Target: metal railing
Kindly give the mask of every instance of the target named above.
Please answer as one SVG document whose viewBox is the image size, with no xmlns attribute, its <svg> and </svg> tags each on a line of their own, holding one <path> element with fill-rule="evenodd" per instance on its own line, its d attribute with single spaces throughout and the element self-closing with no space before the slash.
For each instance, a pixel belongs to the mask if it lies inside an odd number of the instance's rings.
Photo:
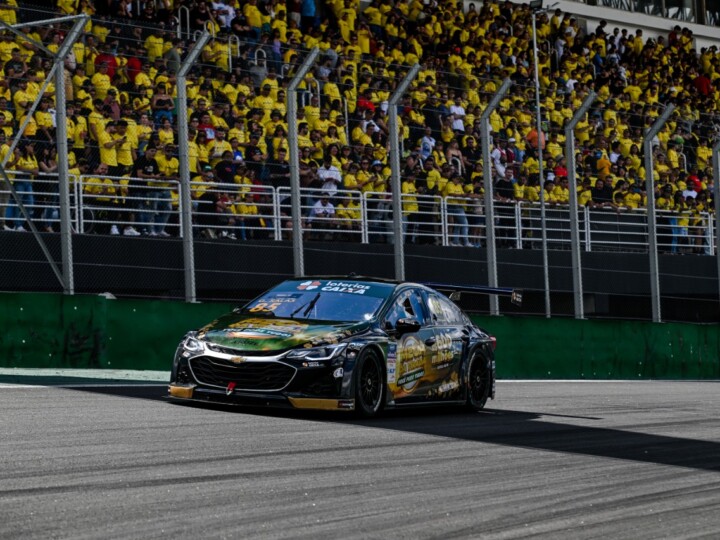
<svg viewBox="0 0 720 540">
<path fill-rule="evenodd" d="M 182 210 L 177 181 L 149 182 L 139 178 L 83 175 L 71 178 L 71 216 L 74 231 L 83 234 L 122 234 L 130 227 L 141 234 L 180 237 L 179 223 Z M 277 241 L 289 239 L 291 234 L 290 188 L 246 184 L 204 184 L 192 182 L 193 236 L 206 239 L 225 238 L 244 240 L 268 239 Z M 312 188 L 301 188 L 301 212 L 304 238 L 310 241 L 338 240 L 366 243 L 393 243 L 391 193 L 339 190 L 328 197 L 329 208 L 323 213 L 318 208 L 325 190 Z M 483 200 L 480 196 L 448 197 L 412 194 L 401 194 L 404 243 L 483 247 L 487 237 Z M 647 252 L 649 247 L 647 209 L 581 207 L 579 213 L 580 242 L 582 251 Z M 686 210 L 681 212 L 657 210 L 658 250 L 665 253 L 692 253 L 713 255 L 718 251 L 711 213 Z M 541 222 L 540 203 L 496 202 L 494 206 L 494 228 L 497 246 L 515 249 L 539 249 Z M 25 205 L 41 231 L 59 232 L 57 175 L 41 175 L 35 179 L 14 173 L 14 183 L 27 182 L 31 189 L 23 192 Z M 571 250 L 569 205 L 556 205 L 545 208 L 548 247 L 557 250 Z M 18 208 L 7 190 L 0 190 L 0 213 L 9 228 L 25 220 L 11 209 Z M 227 211 L 219 212 L 203 195 L 210 191 L 224 194 Z"/>
</svg>

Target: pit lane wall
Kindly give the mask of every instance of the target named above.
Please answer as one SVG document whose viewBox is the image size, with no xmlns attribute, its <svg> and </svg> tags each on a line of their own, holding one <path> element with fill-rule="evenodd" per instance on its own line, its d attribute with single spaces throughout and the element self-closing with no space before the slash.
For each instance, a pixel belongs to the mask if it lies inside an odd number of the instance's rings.
<svg viewBox="0 0 720 540">
<path fill-rule="evenodd" d="M 109 299 L 102 296 L 70 296 L 36 293 L 0 293 L 0 367 L 35 368 L 78 368 L 168 370 L 175 347 L 187 330 L 199 327 L 232 308 L 228 303 L 188 304 L 177 301 Z M 497 370 L 499 378 L 569 379 L 720 379 L 720 329 L 719 325 L 661 324 L 621 321 L 583 321 L 526 317 L 474 317 L 475 322 L 497 336 Z"/>
</svg>

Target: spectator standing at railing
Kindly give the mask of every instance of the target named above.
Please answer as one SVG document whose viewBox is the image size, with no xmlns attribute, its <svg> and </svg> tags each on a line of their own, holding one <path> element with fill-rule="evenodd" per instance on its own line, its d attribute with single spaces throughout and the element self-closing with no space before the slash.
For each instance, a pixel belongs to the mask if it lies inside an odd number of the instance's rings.
<svg viewBox="0 0 720 540">
<path fill-rule="evenodd" d="M 109 173 L 108 165 L 100 163 L 94 171 L 95 175 L 85 179 L 84 188 L 85 197 L 83 205 L 93 212 L 93 221 L 98 229 L 93 232 L 104 234 L 119 235 L 119 230 L 117 225 L 118 217 L 118 186 L 115 181 L 107 177 Z"/>
<path fill-rule="evenodd" d="M 236 216 L 235 220 L 239 227 L 241 240 L 253 239 L 259 236 L 260 231 L 265 225 L 264 219 L 260 216 L 257 205 L 253 199 L 253 194 L 249 193 L 241 193 L 233 207 L 233 211 Z"/>
<path fill-rule="evenodd" d="M 138 210 L 139 215 L 138 219 L 142 228 L 145 233 L 151 232 L 153 217 L 152 213 L 149 211 L 152 207 L 149 198 L 150 189 L 154 187 L 162 176 L 156 157 L 157 150 L 154 145 L 149 145 L 146 149 L 144 155 L 135 162 L 132 177 L 140 179 L 137 181 L 132 181 L 129 187 L 129 191 L 128 195 L 131 199 L 130 206 Z M 125 229 L 124 234 L 130 236 L 135 236 L 140 233 L 132 227 Z"/>
<path fill-rule="evenodd" d="M 115 133 L 113 133 L 113 139 L 119 143 L 116 147 L 117 168 L 114 174 L 118 176 L 122 176 L 129 173 L 134 163 L 137 159 L 136 146 L 133 145 L 132 138 L 128 128 L 128 122 L 125 120 L 119 120 L 116 124 Z"/>
<path fill-rule="evenodd" d="M 148 193 L 151 209 L 148 235 L 155 236 L 167 237 L 171 235 L 165 231 L 172 210 L 173 190 L 177 190 L 177 184 L 179 168 L 179 162 L 175 154 L 177 149 L 172 145 L 165 145 L 162 152 L 156 153 L 155 160 L 158 166 L 161 182 L 148 182 L 151 189 Z"/>
<path fill-rule="evenodd" d="M 127 135 L 115 138 L 116 126 L 114 122 L 108 122 L 104 129 L 98 133 L 98 142 L 100 162 L 108 167 L 110 176 L 117 176 L 123 172 L 118 168 L 117 154 L 118 148 L 127 142 Z"/>
<path fill-rule="evenodd" d="M 7 171 L 16 171 L 21 174 L 12 173 L 8 175 L 19 199 L 31 216 L 33 212 L 34 200 L 32 181 L 33 176 L 37 174 L 39 170 L 32 143 L 21 144 L 16 147 L 13 156 L 8 161 L 5 167 Z M 9 204 L 5 210 L 5 230 L 14 230 L 20 232 L 26 231 L 23 225 L 24 219 L 14 198 L 10 198 Z"/>
<path fill-rule="evenodd" d="M 469 240 L 469 225 L 465 211 L 465 200 L 466 190 L 462 183 L 462 176 L 459 174 L 454 174 L 449 182 L 445 186 L 443 194 L 446 199 L 447 209 L 448 215 L 452 217 L 454 226 L 450 245 L 472 247 L 472 245 Z"/>
<path fill-rule="evenodd" d="M 361 212 L 359 197 L 356 193 L 348 193 L 346 197 L 341 197 L 340 203 L 336 206 L 336 214 L 339 221 L 337 226 L 346 233 L 344 240 L 355 241 L 361 241 L 361 236 L 360 234 L 362 229 Z"/>
<path fill-rule="evenodd" d="M 307 222 L 309 227 L 318 232 L 312 236 L 316 239 L 323 239 L 328 240 L 332 239 L 332 231 L 336 224 L 334 220 L 335 216 L 335 210 L 334 206 L 330 201 L 330 195 L 326 193 L 322 193 L 320 198 L 312 207 Z"/>
<path fill-rule="evenodd" d="M 413 171 L 403 177 L 401 188 L 402 192 L 403 232 L 406 243 L 416 243 L 420 218 L 417 194 L 418 193 L 415 182 L 417 180 Z"/>
<path fill-rule="evenodd" d="M 497 219 L 496 228 L 496 233 L 497 243 L 499 247 L 506 247 L 510 248 L 514 246 L 513 241 L 515 237 L 515 217 L 514 203 L 516 202 L 514 184 L 514 177 L 512 169 L 507 168 L 503 177 L 497 177 L 494 186 L 493 194 L 495 203 L 497 203 L 496 210 Z"/>
<path fill-rule="evenodd" d="M 331 200 L 333 200 L 339 188 L 342 187 L 342 177 L 339 170 L 332 163 L 332 159 L 329 155 L 324 158 L 323 163 L 318 169 L 318 175 L 322 181 L 321 189 L 330 196 Z"/>
<path fill-rule="evenodd" d="M 592 189 L 591 207 L 596 209 L 609 208 L 613 208 L 613 203 L 612 188 L 606 184 L 605 178 L 597 178 L 594 186 Z"/>
<path fill-rule="evenodd" d="M 41 149 L 40 158 L 38 162 L 40 173 L 35 185 L 35 191 L 37 194 L 37 201 L 42 210 L 41 218 L 42 222 L 42 227 L 45 232 L 54 232 L 53 227 L 53 223 L 59 220 L 59 207 L 57 170 L 58 166 L 57 159 L 57 150 L 55 146 L 45 146 Z"/>
</svg>

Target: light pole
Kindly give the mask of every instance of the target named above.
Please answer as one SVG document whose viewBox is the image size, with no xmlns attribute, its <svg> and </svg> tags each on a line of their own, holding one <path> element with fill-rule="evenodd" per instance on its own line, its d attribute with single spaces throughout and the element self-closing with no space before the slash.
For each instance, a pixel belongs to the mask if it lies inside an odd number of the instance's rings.
<svg viewBox="0 0 720 540">
<path fill-rule="evenodd" d="M 545 311 L 546 318 L 551 318 L 551 313 L 549 275 L 549 268 L 547 244 L 547 233 L 545 199 L 544 186 L 545 183 L 543 165 L 543 152 L 542 145 L 544 137 L 542 129 L 542 123 L 540 105 L 539 67 L 538 54 L 536 22 L 536 15 L 547 12 L 542 6 L 542 0 L 534 0 L 529 3 L 532 14 L 532 28 L 534 71 L 535 87 L 535 102 L 537 142 L 538 166 L 539 171 L 541 235 L 543 273 L 544 279 Z"/>
</svg>

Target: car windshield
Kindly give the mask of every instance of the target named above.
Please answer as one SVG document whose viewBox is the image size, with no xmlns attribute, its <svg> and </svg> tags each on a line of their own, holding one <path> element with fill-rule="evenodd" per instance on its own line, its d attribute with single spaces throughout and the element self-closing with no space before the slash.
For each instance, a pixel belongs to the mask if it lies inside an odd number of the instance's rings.
<svg viewBox="0 0 720 540">
<path fill-rule="evenodd" d="M 353 281 L 349 280 L 294 280 L 287 281 L 268 291 L 242 308 L 242 312 L 273 316 L 281 318 L 356 322 L 372 319 L 384 302 L 392 293 L 394 286 L 389 284 Z"/>
</svg>

